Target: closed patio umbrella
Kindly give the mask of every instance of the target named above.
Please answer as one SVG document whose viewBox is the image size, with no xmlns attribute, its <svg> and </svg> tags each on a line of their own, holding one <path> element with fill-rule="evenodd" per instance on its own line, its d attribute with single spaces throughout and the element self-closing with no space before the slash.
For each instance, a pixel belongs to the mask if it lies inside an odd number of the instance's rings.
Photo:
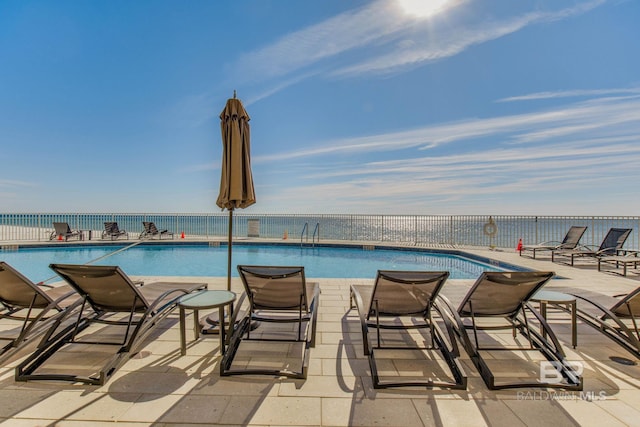
<svg viewBox="0 0 640 427">
<path fill-rule="evenodd" d="M 220 116 L 223 151 L 221 171 L 220 190 L 216 203 L 220 208 L 229 210 L 228 241 L 228 266 L 227 289 L 231 289 L 231 271 L 233 224 L 233 211 L 237 208 L 246 208 L 256 202 L 250 162 L 250 129 L 249 122 L 250 118 L 234 91 L 234 97 L 228 100 Z"/>
</svg>

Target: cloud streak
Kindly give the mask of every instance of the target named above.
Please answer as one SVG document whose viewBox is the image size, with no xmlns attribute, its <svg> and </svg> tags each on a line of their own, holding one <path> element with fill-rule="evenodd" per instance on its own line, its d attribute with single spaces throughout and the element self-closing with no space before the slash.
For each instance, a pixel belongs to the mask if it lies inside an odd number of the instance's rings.
<svg viewBox="0 0 640 427">
<path fill-rule="evenodd" d="M 472 22 L 458 22 L 448 26 L 439 25 L 438 17 L 428 20 L 420 20 L 402 12 L 395 2 L 380 0 L 358 9 L 348 11 L 316 24 L 288 34 L 262 48 L 240 56 L 232 68 L 234 75 L 240 74 L 250 81 L 263 82 L 302 71 L 304 75 L 293 80 L 300 80 L 317 74 L 308 68 L 320 65 L 330 77 L 351 78 L 369 74 L 385 74 L 402 72 L 420 65 L 456 55 L 473 46 L 497 39 L 516 32 L 531 25 L 567 19 L 590 11 L 607 2 L 607 0 L 594 0 L 556 11 L 540 11 L 527 13 L 507 19 Z M 264 94 L 273 94 L 289 84 L 276 84 L 274 88 L 266 90 Z M 350 59 L 346 58 L 345 53 L 350 53 Z M 352 63 L 345 65 L 346 60 Z"/>
<path fill-rule="evenodd" d="M 539 143 L 555 138 L 577 136 L 588 134 L 592 136 L 595 131 L 604 131 L 614 126 L 620 131 L 622 125 L 627 125 L 626 134 L 640 134 L 640 98 L 604 98 L 596 100 L 577 103 L 544 111 L 482 119 L 468 119 L 453 123 L 440 124 L 404 131 L 329 141 L 312 147 L 290 152 L 256 157 L 254 161 L 259 162 L 333 155 L 340 153 L 360 153 L 385 152 L 413 148 L 431 149 L 438 146 L 478 138 L 495 137 L 512 144 Z"/>
</svg>

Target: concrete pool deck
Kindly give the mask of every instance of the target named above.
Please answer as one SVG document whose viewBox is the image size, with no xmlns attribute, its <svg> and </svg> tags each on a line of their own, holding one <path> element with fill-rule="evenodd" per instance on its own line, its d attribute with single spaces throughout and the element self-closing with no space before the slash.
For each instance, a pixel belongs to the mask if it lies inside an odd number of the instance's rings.
<svg viewBox="0 0 640 427">
<path fill-rule="evenodd" d="M 78 385 L 60 382 L 15 382 L 13 369 L 20 359 L 0 368 L 0 426 L 93 426 L 112 425 L 114 421 L 126 426 L 242 425 L 263 426 L 434 426 L 463 425 L 467 426 L 582 425 L 632 426 L 640 424 L 640 365 L 630 366 L 611 361 L 611 355 L 636 360 L 633 356 L 591 328 L 578 322 L 578 348 L 572 349 L 569 316 L 563 313 L 551 313 L 549 322 L 563 344 L 569 360 L 581 362 L 584 367 L 584 391 L 580 393 L 527 388 L 499 391 L 488 390 L 464 350 L 461 359 L 470 384 L 465 392 L 444 389 L 406 388 L 379 390 L 373 389 L 367 360 L 364 355 L 357 311 L 349 309 L 349 285 L 354 284 L 373 284 L 374 271 L 370 278 L 356 279 L 307 278 L 320 283 L 321 289 L 316 347 L 311 350 L 309 377 L 305 380 L 250 376 L 219 377 L 218 336 L 205 336 L 195 342 L 188 334 L 187 356 L 180 356 L 178 310 L 162 324 L 157 334 L 103 386 Z M 640 270 L 631 269 L 626 278 L 610 272 L 598 272 L 596 262 L 572 267 L 549 262 L 547 258 L 533 259 L 519 257 L 514 250 L 492 251 L 475 248 L 459 248 L 476 255 L 538 270 L 553 271 L 564 279 L 552 280 L 545 289 L 582 291 L 601 294 L 605 297 L 628 292 L 640 286 Z M 421 371 L 421 352 L 390 352 L 382 366 L 395 374 Z M 449 280 L 442 291 L 456 306 L 474 280 Z M 503 372 L 519 372 L 522 354 L 498 355 Z M 225 277 L 183 277 L 170 280 L 207 282 L 210 289 L 225 289 Z M 233 290 L 241 293 L 241 283 L 234 277 Z M 146 281 L 166 278 L 138 277 Z M 273 357 L 270 352 L 264 352 L 264 358 Z M 260 348 L 253 351 L 261 357 Z"/>
</svg>

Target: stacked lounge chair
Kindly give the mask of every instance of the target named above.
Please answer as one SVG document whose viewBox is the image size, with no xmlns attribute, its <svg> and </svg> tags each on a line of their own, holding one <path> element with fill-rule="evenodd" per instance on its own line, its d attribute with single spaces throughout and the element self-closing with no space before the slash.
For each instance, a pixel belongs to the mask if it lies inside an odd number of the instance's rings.
<svg viewBox="0 0 640 427">
<path fill-rule="evenodd" d="M 570 259 L 569 265 L 573 266 L 576 258 L 598 259 L 604 257 L 619 255 L 623 246 L 632 230 L 627 228 L 610 228 L 599 247 L 588 245 L 582 245 L 574 249 L 556 249 L 552 250 L 552 262 L 556 262 L 557 257 Z"/>
<path fill-rule="evenodd" d="M 368 357 L 374 388 L 409 386 L 441 387 L 466 390 L 467 378 L 458 359 L 459 353 L 453 326 L 448 317 L 442 314 L 436 300 L 449 274 L 448 272 L 417 271 L 378 271 L 374 286 L 360 285 L 351 285 L 352 308 L 355 302 L 359 315 L 363 340 L 364 354 Z M 450 379 L 437 378 L 443 376 L 441 372 L 432 372 L 435 378 L 424 378 L 398 377 L 392 380 L 384 380 L 380 378 L 375 356 L 377 349 L 386 349 L 398 350 L 438 350 L 450 371 Z M 413 330 L 429 330 L 428 346 L 420 344 L 425 339 L 421 334 L 412 337 L 407 333 Z M 386 334 L 389 341 L 395 344 L 399 339 L 404 345 L 384 344 L 380 334 L 384 330 L 392 330 L 394 334 Z M 445 325 L 446 334 L 433 318 L 433 311 L 438 313 L 440 318 Z M 373 343 L 369 336 L 374 331 L 376 339 Z"/>
<path fill-rule="evenodd" d="M 157 237 L 161 240 L 163 236 L 171 236 L 172 240 L 174 237 L 174 233 L 168 231 L 167 229 L 161 230 L 158 229 L 154 222 L 148 222 L 144 221 L 143 226 L 144 230 L 140 234 L 139 239 L 148 238 L 152 238 Z"/>
<path fill-rule="evenodd" d="M 238 265 L 238 269 L 245 291 L 238 301 L 232 320 L 234 324 L 245 297 L 250 305 L 237 323 L 236 328 L 230 339 L 229 347 L 220 364 L 220 374 L 224 376 L 247 374 L 272 375 L 303 379 L 307 377 L 310 348 L 315 347 L 316 327 L 320 289 L 318 283 L 308 283 L 305 278 L 304 267 L 274 266 L 256 266 Z M 254 367 L 247 365 L 234 367 L 233 363 L 242 341 L 278 341 L 288 343 L 299 343 L 303 345 L 299 369 L 291 368 L 287 362 L 282 368 Z M 272 332 L 263 322 L 269 323 L 292 324 L 295 330 L 290 332 L 279 329 Z M 259 331 L 252 332 L 253 324 L 260 323 Z"/>
<path fill-rule="evenodd" d="M 578 245 L 587 228 L 586 226 L 571 226 L 562 241 L 548 241 L 532 245 L 524 245 L 520 248 L 519 253 L 520 256 L 527 256 L 530 251 L 531 255 L 531 258 L 536 259 L 536 252 L 545 251 L 550 251 L 571 250 L 575 249 Z"/>
<path fill-rule="evenodd" d="M 582 379 L 568 361 L 562 348 L 554 333 L 542 315 L 535 310 L 529 302 L 533 295 L 553 277 L 554 272 L 483 272 L 462 301 L 458 309 L 454 310 L 450 303 L 444 298 L 457 325 L 456 329 L 470 358 L 478 370 L 488 388 L 493 390 L 526 387 L 559 388 L 567 390 L 582 390 L 583 384 Z M 485 352 L 490 355 L 490 363 L 500 359 L 496 352 L 535 352 L 541 354 L 557 371 L 560 381 L 543 382 L 538 375 L 532 379 L 507 380 L 497 377 L 484 356 Z M 508 346 L 494 339 L 491 343 L 481 342 L 480 332 L 484 330 L 499 330 L 502 329 L 512 330 L 514 344 Z M 533 356 L 530 360 L 537 361 L 531 369 L 535 374 L 539 374 L 539 360 Z M 524 338 L 525 345 L 517 341 L 517 337 Z M 535 320 L 536 326 L 530 324 L 530 317 Z"/>
<path fill-rule="evenodd" d="M 50 328 L 52 324 L 65 314 L 65 310 L 73 311 L 74 305 L 79 299 L 77 293 L 69 286 L 52 286 L 35 284 L 11 266 L 5 262 L 0 262 L 0 317 L 3 327 L 0 333 L 0 341 L 4 344 L 0 349 L 0 362 L 4 362 L 19 351 L 29 342 L 33 342 Z"/>
<path fill-rule="evenodd" d="M 137 285 L 117 266 L 51 264 L 51 268 L 57 273 L 80 295 L 82 305 L 80 314 L 65 312 L 46 333 L 46 337 L 36 351 L 18 365 L 16 369 L 16 381 L 41 380 L 60 380 L 99 385 L 104 384 L 122 364 L 138 351 L 145 340 L 154 330 L 177 306 L 179 298 L 187 293 L 207 288 L 205 283 L 171 283 L 161 282 L 146 284 L 142 286 Z M 85 375 L 59 372 L 62 362 L 57 359 L 53 370 L 46 368 L 48 359 L 73 348 L 84 349 L 83 353 L 87 353 L 87 346 L 98 346 L 103 349 L 113 349 L 104 355 L 105 363 L 101 366 L 84 366 L 71 356 L 67 368 L 71 371 L 83 370 L 89 372 Z M 69 320 L 73 321 L 73 328 L 60 329 Z"/>
</svg>

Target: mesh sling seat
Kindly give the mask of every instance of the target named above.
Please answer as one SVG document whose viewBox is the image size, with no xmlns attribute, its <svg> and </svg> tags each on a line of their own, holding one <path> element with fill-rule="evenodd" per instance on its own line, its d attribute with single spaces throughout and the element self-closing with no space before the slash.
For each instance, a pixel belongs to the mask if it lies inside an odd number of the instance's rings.
<svg viewBox="0 0 640 427">
<path fill-rule="evenodd" d="M 531 252 L 531 256 L 534 260 L 536 257 L 536 252 L 539 251 L 570 250 L 575 249 L 578 245 L 587 228 L 586 226 L 571 226 L 561 243 L 558 241 L 548 241 L 532 245 L 523 245 L 519 252 L 519 256 L 530 256 L 526 253 Z"/>
<path fill-rule="evenodd" d="M 271 375 L 302 379 L 307 377 L 310 348 L 315 347 L 316 327 L 320 289 L 318 284 L 305 282 L 304 267 L 274 266 L 254 266 L 238 265 L 238 270 L 245 290 L 238 302 L 231 321 L 234 323 L 245 297 L 248 301 L 249 306 L 237 323 L 229 341 L 229 347 L 220 364 L 220 374 L 224 376 L 246 374 Z M 233 362 L 242 341 L 275 341 L 303 344 L 300 369 L 294 369 L 284 365 L 281 369 L 253 368 L 246 366 L 242 368 L 233 368 Z M 295 331 L 274 331 L 262 322 L 290 323 L 294 326 Z M 256 324 L 251 322 L 261 322 L 257 331 L 251 331 Z M 253 352 L 256 359 L 260 358 L 260 349 Z"/>
<path fill-rule="evenodd" d="M 63 315 L 64 310 L 72 310 L 78 301 L 78 294 L 69 286 L 60 286 L 36 285 L 6 262 L 0 262 L 0 320 L 2 324 L 0 331 L 0 364 L 5 362 L 24 347 L 28 342 L 32 342 L 46 331 L 57 318 Z"/>
<path fill-rule="evenodd" d="M 143 221 L 143 226 L 144 230 L 140 234 L 139 238 L 152 238 L 157 236 L 160 239 L 162 239 L 162 236 L 171 236 L 172 239 L 174 239 L 174 233 L 170 232 L 166 229 L 160 231 L 157 227 L 154 222 L 149 222 Z"/>
<path fill-rule="evenodd" d="M 67 222 L 53 222 L 54 230 L 49 236 L 49 240 L 60 239 L 60 241 L 63 237 L 65 242 L 70 238 L 76 237 L 79 241 L 83 239 L 83 235 L 82 231 L 78 230 L 72 230 Z"/>
<path fill-rule="evenodd" d="M 457 331 L 469 356 L 490 390 L 526 387 L 559 388 L 567 390 L 582 390 L 583 384 L 582 379 L 566 359 L 564 351 L 554 333 L 546 321 L 533 307 L 528 300 L 553 277 L 554 272 L 483 272 L 462 301 L 457 311 L 450 310 L 457 324 Z M 503 359 L 495 353 L 500 351 L 535 352 L 541 354 L 556 371 L 559 381 L 543 381 L 538 377 L 542 366 L 538 360 L 534 367 L 526 369 L 537 378 L 506 381 L 502 379 L 498 384 L 494 374 L 481 353 L 490 351 L 493 361 Z M 483 330 L 499 330 L 512 329 L 513 346 L 496 339 L 489 345 L 480 345 L 479 332 Z M 517 345 L 517 339 L 520 335 L 525 339 L 526 345 Z M 529 323 L 534 318 L 536 322 L 533 326 Z M 490 324 L 480 325 L 481 322 Z M 452 308 L 447 300 L 447 305 Z"/>
<path fill-rule="evenodd" d="M 50 267 L 68 283 L 80 296 L 82 304 L 81 312 L 73 317 L 73 328 L 60 331 L 58 326 L 67 316 L 61 318 L 47 331 L 46 342 L 41 343 L 37 350 L 16 367 L 16 381 L 38 380 L 58 380 L 100 385 L 104 384 L 124 362 L 137 352 L 143 343 L 160 323 L 177 307 L 178 299 L 185 294 L 206 288 L 206 284 L 196 283 L 177 283 L 157 282 L 138 286 L 117 266 L 51 264 Z M 101 366 L 84 366 L 75 359 L 72 367 L 61 362 L 51 363 L 55 369 L 48 368 L 46 361 L 56 353 L 74 349 L 84 353 L 90 351 L 91 346 L 97 346 L 104 351 L 113 349 L 101 358 L 107 361 Z M 63 368 L 77 371 L 83 369 L 88 370 L 92 373 L 85 375 L 58 372 Z"/>
<path fill-rule="evenodd" d="M 104 222 L 104 230 L 102 234 L 102 239 L 110 238 L 112 240 L 117 240 L 121 236 L 125 236 L 128 240 L 128 232 L 125 230 L 120 230 L 117 222 Z"/>
<path fill-rule="evenodd" d="M 438 303 L 438 295 L 449 275 L 448 272 L 414 271 L 378 271 L 374 285 L 352 285 L 350 289 L 351 305 L 357 307 L 362 332 L 364 352 L 368 357 L 374 388 L 410 386 L 442 387 L 466 390 L 467 378 L 458 360 L 459 353 L 453 325 L 448 316 L 441 315 Z M 452 380 L 440 380 L 441 373 L 431 373 L 419 379 L 398 377 L 393 380 L 381 380 L 376 362 L 375 354 L 377 349 L 410 350 L 439 350 L 452 375 Z M 385 329 L 397 331 L 390 340 L 402 339 L 403 345 L 384 345 L 380 331 Z M 406 337 L 411 330 L 425 330 L 429 330 L 428 345 L 419 344 L 415 341 L 425 339 L 423 334 Z M 433 318 L 433 311 L 438 312 L 441 323 L 445 324 L 446 336 L 439 324 Z M 375 342 L 369 339 L 372 332 L 376 334 Z"/>
<path fill-rule="evenodd" d="M 640 331 L 639 327 L 640 319 L 640 286 L 629 293 L 624 295 L 615 295 L 616 301 L 609 307 L 589 297 L 572 293 L 579 301 L 577 308 L 577 316 L 585 323 L 596 329 L 631 353 L 640 360 Z"/>
<path fill-rule="evenodd" d="M 610 228 L 599 247 L 589 245 L 579 246 L 572 250 L 560 249 L 556 250 L 552 250 L 552 262 L 556 261 L 556 257 L 560 256 L 561 257 L 570 258 L 570 265 L 573 266 L 575 258 L 582 257 L 594 258 L 596 259 L 607 256 L 614 256 L 619 254 L 632 229 L 624 228 Z"/>
</svg>

